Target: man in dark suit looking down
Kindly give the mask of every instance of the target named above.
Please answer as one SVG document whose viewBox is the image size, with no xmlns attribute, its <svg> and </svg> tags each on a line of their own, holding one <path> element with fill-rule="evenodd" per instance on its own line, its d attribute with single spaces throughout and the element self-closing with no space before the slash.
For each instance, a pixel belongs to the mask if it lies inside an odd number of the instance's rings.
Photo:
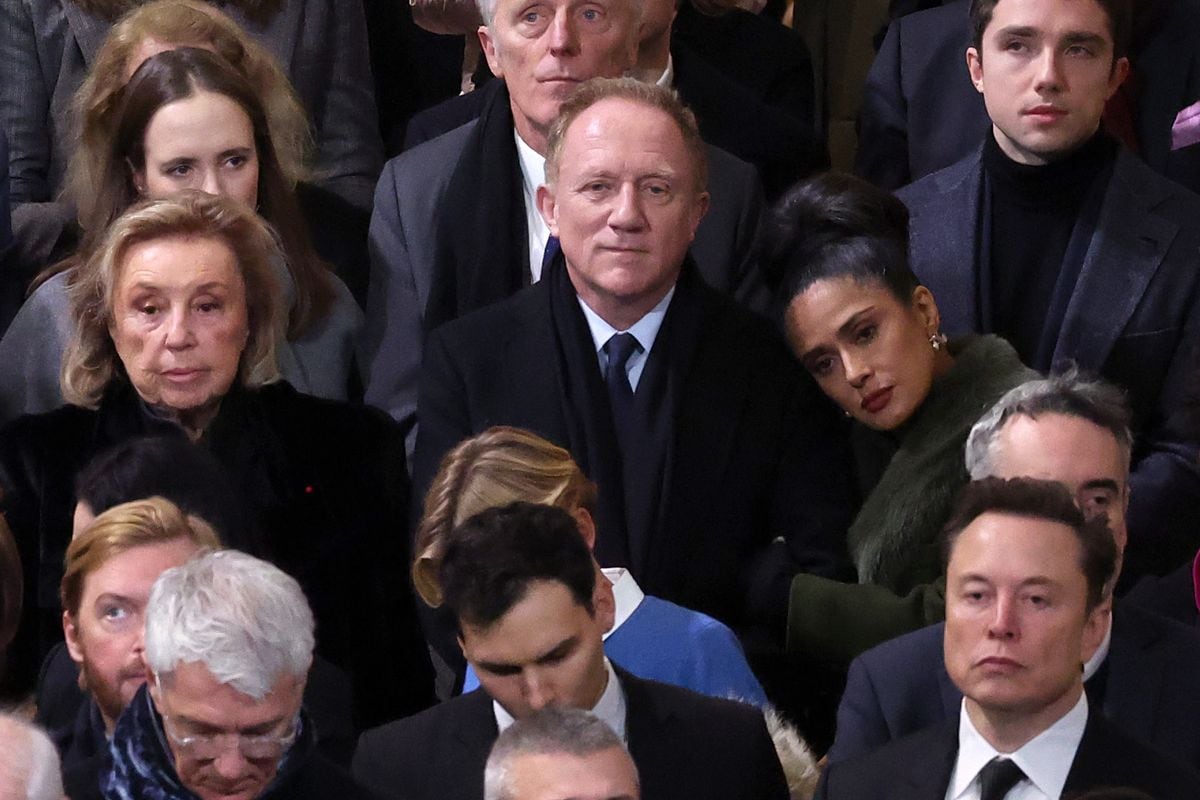
<svg viewBox="0 0 1200 800">
<path fill-rule="evenodd" d="M 483 687 L 421 713 L 363 734 L 353 763 L 356 776 L 380 795 L 415 800 L 482 800 L 484 792 L 485 763 L 499 732 L 547 707 L 586 709 L 606 723 L 628 745 L 646 797 L 787 800 L 787 785 L 760 710 L 740 703 L 709 698 L 685 690 L 635 678 L 604 658 L 602 636 L 613 623 L 614 607 L 611 584 L 598 580 L 591 556 L 570 514 L 558 508 L 519 503 L 477 514 L 450 534 L 439 573 L 445 604 L 457 618 L 461 648 Z"/>
</svg>

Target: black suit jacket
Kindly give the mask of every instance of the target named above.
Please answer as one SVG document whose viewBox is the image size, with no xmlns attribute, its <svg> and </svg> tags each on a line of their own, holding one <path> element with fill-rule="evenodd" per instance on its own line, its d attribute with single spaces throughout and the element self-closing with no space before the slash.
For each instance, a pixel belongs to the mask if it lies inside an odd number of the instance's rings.
<svg viewBox="0 0 1200 800">
<path fill-rule="evenodd" d="M 692 800 L 786 800 L 788 793 L 784 776 L 760 710 L 752 706 L 703 696 L 677 687 L 639 679 L 618 668 L 617 672 L 626 700 L 626 732 L 628 749 L 638 769 L 643 799 L 654 800 L 673 798 Z M 352 765 L 355 779 L 381 796 L 409 800 L 482 800 L 485 763 L 498 731 L 491 698 L 480 689 L 414 716 L 363 733 Z"/>
<path fill-rule="evenodd" d="M 959 719 L 957 715 L 951 719 L 892 742 L 873 752 L 844 762 L 831 764 L 825 770 L 816 794 L 817 800 L 930 800 L 945 796 L 957 757 Z M 1191 800 L 1200 794 L 1200 775 L 1165 758 L 1107 722 L 1101 714 L 1089 713 L 1085 730 L 1066 780 L 1062 797 L 1069 798 L 1094 788 L 1115 787 L 1140 789 L 1158 800 Z"/>
<path fill-rule="evenodd" d="M 771 576 L 786 575 L 777 600 L 782 605 L 790 575 L 798 569 L 836 575 L 843 565 L 843 538 L 850 507 L 845 447 L 838 436 L 840 421 L 807 380 L 767 322 L 707 286 L 686 268 L 648 358 L 665 359 L 671 388 L 673 431 L 653 535 L 643 555 L 631 564 L 603 564 L 631 567 L 645 592 L 709 614 L 737 628 L 744 620 L 749 590 L 765 591 L 771 579 L 749 574 L 774 558 L 784 563 Z M 571 402 L 551 317 L 551 281 L 545 279 L 510 298 L 442 326 L 431 334 L 425 350 L 418 410 L 420 421 L 414 467 L 414 489 L 424 493 L 445 453 L 463 439 L 497 424 L 527 428 L 569 450 L 587 472 L 606 443 L 588 440 L 579 403 Z M 621 518 L 611 507 L 614 487 L 600 485 L 598 517 L 601 540 L 608 521 Z M 571 311 L 583 326 L 582 313 L 573 301 Z M 772 544 L 780 536 L 788 546 Z"/>
<path fill-rule="evenodd" d="M 687 44 L 674 41 L 671 48 L 675 76 L 674 85 L 681 99 L 694 111 L 704 141 L 753 165 L 758 169 L 768 199 L 774 199 L 799 179 L 829 165 L 825 142 L 815 134 L 814 128 L 761 101 L 743 87 L 726 76 Z M 406 149 L 448 132 L 478 117 L 491 94 L 499 90 L 499 82 L 493 81 L 473 92 L 448 100 L 413 116 L 404 139 Z"/>
<path fill-rule="evenodd" d="M 896 189 L 969 156 L 991 124 L 981 96 L 970 82 L 964 55 L 970 39 L 968 16 L 970 0 L 959 0 L 905 16 L 892 22 L 868 74 L 858 124 L 857 173 L 883 188 Z M 1138 88 L 1134 126 L 1141 157 L 1155 170 L 1196 191 L 1200 191 L 1200 144 L 1171 151 L 1171 129 L 1178 112 L 1200 99 L 1200 4 L 1196 0 L 1169 0 L 1161 5 L 1161 17 L 1132 60 Z"/>
<path fill-rule="evenodd" d="M 1195 723 L 1196 709 L 1200 708 L 1200 633 L 1121 601 L 1115 605 L 1110 651 L 1104 663 L 1087 687 L 1093 710 L 1098 707 L 1115 726 L 1175 760 L 1200 770 L 1200 732 Z M 942 647 L 944 624 L 937 624 L 897 638 L 869 650 L 852 662 L 837 719 L 837 734 L 829 755 L 832 762 L 854 758 L 916 731 L 958 716 L 962 695 L 945 670 Z"/>
</svg>

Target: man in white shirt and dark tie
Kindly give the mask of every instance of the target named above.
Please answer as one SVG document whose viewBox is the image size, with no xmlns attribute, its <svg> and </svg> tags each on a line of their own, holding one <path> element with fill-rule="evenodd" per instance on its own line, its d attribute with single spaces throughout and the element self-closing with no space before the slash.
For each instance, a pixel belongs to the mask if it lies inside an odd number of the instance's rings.
<svg viewBox="0 0 1200 800">
<path fill-rule="evenodd" d="M 1086 520 L 1062 484 L 1025 478 L 987 479 L 968 484 L 945 534 L 947 594 L 944 651 L 947 672 L 964 695 L 959 717 L 894 741 L 876 751 L 828 767 L 817 796 L 826 800 L 884 798 L 891 800 L 943 797 L 947 800 L 1051 800 L 1102 786 L 1138 789 L 1160 799 L 1194 798 L 1200 790 L 1200 776 L 1162 757 L 1090 711 L 1083 687 L 1083 666 L 1101 646 L 1108 630 L 1109 609 L 1104 590 L 1116 567 L 1117 550 L 1103 517 Z"/>
</svg>

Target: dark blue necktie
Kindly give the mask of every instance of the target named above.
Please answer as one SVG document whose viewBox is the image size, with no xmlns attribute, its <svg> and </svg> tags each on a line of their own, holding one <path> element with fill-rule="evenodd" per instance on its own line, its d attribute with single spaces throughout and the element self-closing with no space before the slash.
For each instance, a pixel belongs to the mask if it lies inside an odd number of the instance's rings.
<svg viewBox="0 0 1200 800">
<path fill-rule="evenodd" d="M 561 251 L 560 243 L 558 237 L 554 236 L 550 236 L 544 249 L 541 267 L 543 277 L 548 267 Z"/>
<path fill-rule="evenodd" d="M 1002 800 L 1017 783 L 1026 777 L 1021 768 L 1009 759 L 997 757 L 984 766 L 979 775 L 980 795 L 981 800 Z"/>
<path fill-rule="evenodd" d="M 640 344 L 631 333 L 619 333 L 613 335 L 603 346 L 607 361 L 604 377 L 610 401 L 615 429 L 620 441 L 624 441 L 635 417 L 633 391 L 626 368 L 629 358 L 640 349 Z"/>
</svg>

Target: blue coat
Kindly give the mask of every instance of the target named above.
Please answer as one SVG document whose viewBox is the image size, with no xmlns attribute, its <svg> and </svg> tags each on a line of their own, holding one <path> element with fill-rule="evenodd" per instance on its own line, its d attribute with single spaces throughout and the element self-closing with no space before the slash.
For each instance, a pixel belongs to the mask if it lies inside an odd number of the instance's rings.
<svg viewBox="0 0 1200 800">
<path fill-rule="evenodd" d="M 1131 576 L 1170 569 L 1196 553 L 1200 528 L 1200 467 L 1196 442 L 1184 435 L 1178 414 L 1195 382 L 1200 329 L 1200 197 L 1155 173 L 1124 149 L 1118 153 L 1093 236 L 1090 241 L 1054 347 L 1051 364 L 1057 368 L 1070 361 L 1125 388 L 1133 408 L 1136 437 L 1129 518 L 1130 542 L 1125 568 Z M 898 194 L 910 211 L 910 254 L 913 271 L 937 298 L 943 328 L 948 335 L 989 331 L 979 311 L 977 245 L 982 199 L 981 147 L 970 156 L 903 189 Z M 1040 371 L 1051 365 L 1030 364 Z"/>
</svg>

